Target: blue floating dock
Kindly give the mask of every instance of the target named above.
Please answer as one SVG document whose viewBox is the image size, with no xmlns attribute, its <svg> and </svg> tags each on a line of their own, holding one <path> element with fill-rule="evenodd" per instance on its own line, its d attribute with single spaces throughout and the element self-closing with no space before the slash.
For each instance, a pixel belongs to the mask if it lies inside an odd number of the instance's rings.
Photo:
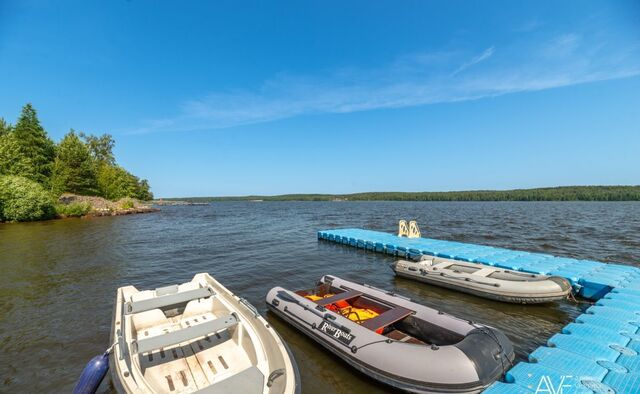
<svg viewBox="0 0 640 394">
<path fill-rule="evenodd" d="M 483 392 L 492 394 L 513 393 L 614 394 L 640 394 L 640 268 L 630 266 L 602 263 L 597 261 L 574 259 L 487 246 L 424 238 L 406 238 L 386 233 L 361 229 L 337 229 L 318 231 L 318 238 L 354 247 L 391 255 L 410 258 L 420 255 L 429 255 L 478 263 L 519 271 L 566 277 L 572 284 L 576 294 L 597 302 L 559 332 L 549 339 L 546 346 L 541 346 L 529 355 L 528 362 L 520 362 L 507 372 L 504 382 L 497 382 Z"/>
</svg>

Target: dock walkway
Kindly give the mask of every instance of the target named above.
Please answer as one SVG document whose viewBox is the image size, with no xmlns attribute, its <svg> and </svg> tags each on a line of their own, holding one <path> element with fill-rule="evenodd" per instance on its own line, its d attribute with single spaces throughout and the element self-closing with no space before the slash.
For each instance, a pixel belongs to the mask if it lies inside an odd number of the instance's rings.
<svg viewBox="0 0 640 394">
<path fill-rule="evenodd" d="M 541 346 L 529 355 L 528 362 L 520 362 L 506 373 L 504 382 L 497 382 L 483 392 L 490 394 L 514 393 L 521 394 L 550 393 L 575 394 L 640 394 L 640 268 L 594 261 L 559 257 L 546 254 L 517 251 L 495 247 L 424 238 L 406 238 L 382 232 L 360 229 L 319 230 L 317 238 L 371 251 L 409 258 L 424 254 L 485 264 L 512 270 L 565 277 L 571 282 L 576 293 L 595 302 L 587 311 L 548 340 L 546 346 Z"/>
</svg>

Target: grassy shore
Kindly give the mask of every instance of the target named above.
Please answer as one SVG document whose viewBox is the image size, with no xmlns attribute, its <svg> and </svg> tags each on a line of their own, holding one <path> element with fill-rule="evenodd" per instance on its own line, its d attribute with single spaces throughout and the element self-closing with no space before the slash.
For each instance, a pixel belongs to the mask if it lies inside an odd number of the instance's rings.
<svg viewBox="0 0 640 394">
<path fill-rule="evenodd" d="M 528 189 L 456 191 L 440 192 L 372 192 L 348 194 L 292 194 L 269 196 L 254 195 L 250 196 L 170 198 L 164 198 L 165 201 L 179 200 L 189 202 L 202 203 L 218 201 L 640 201 L 640 186 L 565 186 L 561 187 L 540 188 Z"/>
</svg>

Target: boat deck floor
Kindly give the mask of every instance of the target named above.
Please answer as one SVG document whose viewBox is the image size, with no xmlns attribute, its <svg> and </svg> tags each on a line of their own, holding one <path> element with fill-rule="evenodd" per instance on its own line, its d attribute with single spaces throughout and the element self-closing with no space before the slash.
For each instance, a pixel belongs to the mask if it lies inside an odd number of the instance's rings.
<svg viewBox="0 0 640 394">
<path fill-rule="evenodd" d="M 427 345 L 426 343 L 401 331 L 395 329 L 385 334 L 385 336 L 391 339 L 401 342 L 422 345 Z"/>
<path fill-rule="evenodd" d="M 140 368 L 146 380 L 157 390 L 161 392 L 189 392 L 207 387 L 251 366 L 251 362 L 245 351 L 232 339 L 229 331 L 225 330 L 213 335 L 194 341 L 179 344 L 170 348 L 151 351 L 139 355 Z M 199 321 L 215 319 L 215 315 L 211 312 L 187 318 L 179 316 L 168 318 L 168 323 L 156 328 L 160 331 L 167 330 L 171 331 L 195 324 Z"/>
<path fill-rule="evenodd" d="M 373 331 L 383 330 L 386 327 L 394 328 L 383 335 L 389 338 L 400 342 L 423 345 L 428 344 L 408 334 L 396 329 L 392 324 L 403 319 L 414 313 L 413 311 L 396 305 L 388 310 L 381 313 L 374 317 L 361 321 L 360 325 Z M 353 290 L 349 290 L 342 293 L 338 293 L 322 299 L 312 300 L 317 304 L 326 307 L 337 302 L 349 300 L 365 295 L 364 293 Z M 308 297 L 307 291 L 302 290 L 295 293 L 303 297 Z"/>
</svg>

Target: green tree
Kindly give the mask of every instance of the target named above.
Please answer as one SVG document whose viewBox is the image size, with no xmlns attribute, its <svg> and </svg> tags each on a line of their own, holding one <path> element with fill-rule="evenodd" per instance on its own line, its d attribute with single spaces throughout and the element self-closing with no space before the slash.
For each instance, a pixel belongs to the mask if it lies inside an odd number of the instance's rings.
<svg viewBox="0 0 640 394">
<path fill-rule="evenodd" d="M 54 217 L 55 211 L 52 198 L 40 184 L 26 178 L 17 176 L 0 176 L 0 220 L 11 221 L 27 221 L 47 219 Z"/>
<path fill-rule="evenodd" d="M 106 133 L 100 136 L 88 135 L 80 131 L 79 135 L 86 143 L 90 151 L 93 158 L 100 164 L 115 165 L 115 157 L 113 153 L 113 149 L 115 145 L 115 142 L 112 136 Z"/>
<path fill-rule="evenodd" d="M 11 124 L 7 123 L 4 118 L 1 118 L 0 116 L 0 137 L 1 137 L 8 134 L 12 131 L 12 127 Z"/>
<path fill-rule="evenodd" d="M 115 200 L 127 197 L 150 201 L 153 197 L 147 180 L 141 180 L 116 164 L 115 157 L 113 153 L 113 149 L 115 145 L 115 141 L 111 135 L 107 134 L 97 136 L 80 133 L 79 135 L 85 142 L 91 153 L 92 157 L 96 163 L 99 195 L 109 199 Z"/>
<path fill-rule="evenodd" d="M 150 190 L 150 186 L 147 180 L 143 179 L 138 181 L 137 195 L 135 197 L 140 200 L 147 201 L 152 200 L 153 198 L 153 194 Z"/>
<path fill-rule="evenodd" d="M 89 149 L 85 143 L 84 144 L 72 129 L 62 140 L 58 146 L 56 152 L 56 157 L 53 166 L 52 181 L 51 179 L 52 190 L 57 194 L 67 192 L 84 195 L 96 195 L 97 189 L 96 166 Z"/>
<path fill-rule="evenodd" d="M 17 161 L 5 164 L 7 168 L 6 170 L 8 174 L 23 176 L 45 185 L 48 185 L 52 165 L 54 158 L 54 144 L 40 124 L 35 110 L 31 104 L 26 104 L 23 108 L 17 123 L 11 132 L 6 135 L 11 135 L 15 140 L 11 142 L 16 150 L 15 154 Z"/>
<path fill-rule="evenodd" d="M 105 198 L 112 200 L 116 200 L 127 197 L 134 197 L 137 193 L 137 178 L 118 165 L 101 165 L 98 170 L 98 175 L 97 177 L 99 193 Z"/>
<path fill-rule="evenodd" d="M 21 154 L 21 146 L 13 133 L 11 132 L 4 135 L 0 135 L 0 175 L 23 174 L 32 173 L 33 167 L 29 158 L 25 157 Z"/>
<path fill-rule="evenodd" d="M 98 179 L 98 189 L 101 196 L 111 200 L 118 200 L 124 198 L 134 198 L 147 201 L 153 199 L 153 194 L 152 194 L 147 180 L 141 180 L 127 171 L 123 168 L 119 166 L 101 165 L 98 170 L 97 181 Z"/>
</svg>

